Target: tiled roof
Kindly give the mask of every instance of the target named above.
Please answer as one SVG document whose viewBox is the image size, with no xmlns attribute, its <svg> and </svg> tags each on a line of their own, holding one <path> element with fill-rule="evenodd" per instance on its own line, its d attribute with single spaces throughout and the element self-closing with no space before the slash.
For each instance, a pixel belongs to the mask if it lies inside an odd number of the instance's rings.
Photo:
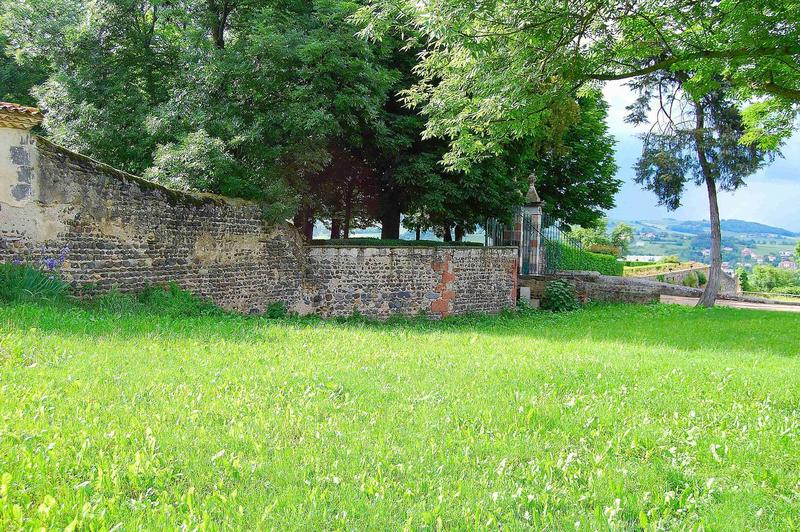
<svg viewBox="0 0 800 532">
<path fill-rule="evenodd" d="M 7 102 L 0 102 L 0 127 L 21 129 L 28 130 L 36 126 L 42 121 L 43 117 L 42 113 L 37 108 L 24 106 Z"/>
</svg>

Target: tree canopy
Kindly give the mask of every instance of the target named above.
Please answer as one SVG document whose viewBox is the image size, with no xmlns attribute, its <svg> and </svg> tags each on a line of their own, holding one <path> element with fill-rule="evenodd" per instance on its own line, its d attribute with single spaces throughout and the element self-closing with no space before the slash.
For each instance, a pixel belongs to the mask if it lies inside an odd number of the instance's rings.
<svg viewBox="0 0 800 532">
<path fill-rule="evenodd" d="M 428 119 L 426 134 L 450 139 L 452 144 L 446 162 L 457 167 L 501 149 L 504 142 L 524 136 L 545 134 L 569 116 L 569 95 L 603 81 L 632 79 L 658 72 L 692 71 L 695 75 L 685 89 L 698 98 L 716 89 L 722 78 L 738 102 L 755 102 L 745 116 L 748 135 L 742 140 L 774 149 L 790 132 L 800 104 L 800 21 L 798 0 L 702 0 L 688 2 L 684 0 L 579 0 L 575 2 L 511 0 L 488 2 L 476 0 L 374 0 L 358 13 L 366 34 L 378 40 L 400 28 L 410 43 L 426 45 L 417 69 L 421 80 L 404 95 L 409 103 L 420 106 Z"/>
</svg>

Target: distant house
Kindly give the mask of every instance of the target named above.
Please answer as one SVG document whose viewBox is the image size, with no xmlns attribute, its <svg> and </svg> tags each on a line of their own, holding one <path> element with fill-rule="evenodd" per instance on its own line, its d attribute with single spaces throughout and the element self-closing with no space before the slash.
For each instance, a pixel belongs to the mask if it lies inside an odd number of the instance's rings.
<svg viewBox="0 0 800 532">
<path fill-rule="evenodd" d="M 778 267 L 782 269 L 789 270 L 797 270 L 798 266 L 796 262 L 791 260 L 784 260 L 779 263 Z"/>
<path fill-rule="evenodd" d="M 753 257 L 753 253 L 751 249 L 749 248 L 743 248 L 741 252 L 741 256 L 744 257 Z"/>
<path fill-rule="evenodd" d="M 786 250 L 782 250 L 781 252 L 780 250 L 780 255 L 781 259 L 788 259 L 792 258 L 793 254 L 791 251 Z"/>
<path fill-rule="evenodd" d="M 726 252 L 731 252 L 735 250 L 733 248 L 729 246 L 726 246 L 721 249 Z"/>
<path fill-rule="evenodd" d="M 634 262 L 657 262 L 664 258 L 661 256 L 657 256 L 635 255 L 629 255 L 625 257 L 625 261 Z"/>
<path fill-rule="evenodd" d="M 703 257 L 706 257 L 710 256 L 711 252 L 710 249 L 703 249 L 701 252 Z"/>
</svg>

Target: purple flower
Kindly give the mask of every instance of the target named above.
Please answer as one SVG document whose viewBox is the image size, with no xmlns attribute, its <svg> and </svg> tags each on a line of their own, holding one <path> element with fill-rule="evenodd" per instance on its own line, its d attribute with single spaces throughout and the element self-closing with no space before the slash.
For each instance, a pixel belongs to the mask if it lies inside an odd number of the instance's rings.
<svg viewBox="0 0 800 532">
<path fill-rule="evenodd" d="M 58 260 L 59 259 L 47 257 L 49 258 L 45 258 L 43 262 L 47 269 L 50 270 L 54 270 L 55 268 L 59 266 L 59 264 Z"/>
<path fill-rule="evenodd" d="M 16 266 L 22 265 L 23 263 L 22 259 L 16 258 L 15 257 L 12 261 L 12 264 Z"/>
</svg>

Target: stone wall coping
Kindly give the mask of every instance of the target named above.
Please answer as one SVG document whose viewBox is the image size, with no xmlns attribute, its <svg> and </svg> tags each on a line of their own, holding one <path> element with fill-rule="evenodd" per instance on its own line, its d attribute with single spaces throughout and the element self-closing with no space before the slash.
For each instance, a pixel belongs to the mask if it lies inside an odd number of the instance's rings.
<svg viewBox="0 0 800 532">
<path fill-rule="evenodd" d="M 250 200 L 230 197 L 204 192 L 190 192 L 177 190 L 115 168 L 109 165 L 95 160 L 85 155 L 74 152 L 40 136 L 35 136 L 36 145 L 45 150 L 65 157 L 77 162 L 90 165 L 98 171 L 115 177 L 128 182 L 132 182 L 146 189 L 159 191 L 166 196 L 182 203 L 224 205 L 239 207 L 245 206 L 258 207 L 260 203 Z"/>
<path fill-rule="evenodd" d="M 516 246 L 409 246 L 400 246 L 388 244 L 386 245 L 347 245 L 341 244 L 323 245 L 305 244 L 305 247 L 312 249 L 385 249 L 411 251 L 418 250 L 436 250 L 440 249 L 453 250 L 480 250 L 484 251 L 495 250 L 504 250 L 517 249 Z"/>
</svg>

